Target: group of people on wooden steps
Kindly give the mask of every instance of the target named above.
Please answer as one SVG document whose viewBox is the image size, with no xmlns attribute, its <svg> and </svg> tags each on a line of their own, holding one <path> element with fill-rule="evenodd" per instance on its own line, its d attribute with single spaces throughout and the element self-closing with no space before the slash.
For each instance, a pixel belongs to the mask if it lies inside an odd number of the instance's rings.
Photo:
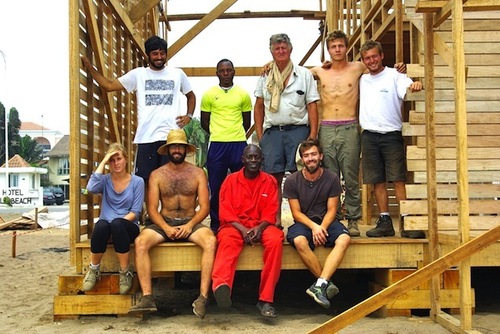
<svg viewBox="0 0 500 334">
<path fill-rule="evenodd" d="M 338 29 L 329 34 L 326 41 L 331 60 L 311 69 L 294 64 L 291 59 L 293 47 L 289 36 L 283 33 L 271 35 L 269 45 L 272 61 L 264 66 L 255 88 L 253 107 L 249 93 L 234 83 L 235 67 L 229 59 L 219 60 L 215 71 L 220 83 L 203 93 L 200 105 L 202 128 L 209 133 L 210 141 L 205 170 L 186 161 L 186 157 L 196 151 L 196 147 L 189 142 L 183 129 L 192 119 L 197 100 L 186 74 L 180 69 L 167 66 L 167 42 L 158 36 L 152 36 L 144 43 L 150 66 L 135 68 L 119 78 L 109 79 L 95 69 L 87 57 L 81 57 L 84 66 L 105 92 L 124 90 L 136 93 L 138 122 L 134 142 L 137 146 L 133 173 L 128 172 L 129 157 L 123 145 L 113 142 L 87 184 L 89 193 L 102 194 L 101 213 L 91 235 L 91 261 L 83 282 L 83 291 L 92 290 L 100 278 L 100 264 L 108 242 L 112 241 L 120 266 L 120 294 L 127 294 L 132 285 L 134 271 L 129 262 L 130 245 L 135 244 L 135 265 L 142 292 L 141 300 L 130 308 L 130 314 L 157 311 L 152 287 L 150 249 L 162 242 L 190 241 L 202 248 L 200 294 L 192 304 L 194 314 L 203 319 L 206 314 L 209 297 L 212 293 L 218 307 L 229 309 L 238 258 L 245 245 L 263 244 L 263 261 L 257 306 L 263 317 L 275 317 L 274 294 L 280 275 L 284 240 L 287 240 L 316 279 L 305 291 L 320 305 L 329 309 L 331 299 L 340 291 L 331 279 L 349 247 L 351 238 L 360 236 L 361 203 L 358 177 L 361 160 L 364 183 L 373 184 L 380 215 L 375 227 L 366 232 L 368 237 L 394 236 L 395 232 L 388 208 L 387 182 L 393 182 L 398 200 L 405 199 L 406 162 L 402 132 L 402 106 L 407 89 L 420 91 L 422 84 L 407 77 L 404 63 L 395 64 L 395 69 L 383 66 L 384 53 L 379 42 L 369 40 L 360 48 L 361 62 L 347 62 L 348 37 Z M 293 220 L 285 235 L 281 222 L 281 198 L 288 198 Z M 247 144 L 246 133 L 250 127 L 252 106 L 258 145 Z M 345 184 L 346 227 L 341 221 L 341 177 Z M 323 264 L 315 255 L 314 249 L 320 246 L 332 248 Z M 423 238 L 423 231 L 406 231 L 400 226 L 402 237 Z M 147 214 L 142 231 L 139 224 L 144 201 Z M 318 114 L 319 99 L 323 109 L 321 123 Z M 201 223 L 210 214 L 210 226 Z M 281 184 L 286 172 L 290 172 L 282 189 Z M 181 94 L 185 95 L 187 106 L 182 105 Z M 320 80 L 321 88 L 318 93 L 316 80 Z M 179 110 L 187 110 L 187 114 L 179 114 Z"/>
</svg>

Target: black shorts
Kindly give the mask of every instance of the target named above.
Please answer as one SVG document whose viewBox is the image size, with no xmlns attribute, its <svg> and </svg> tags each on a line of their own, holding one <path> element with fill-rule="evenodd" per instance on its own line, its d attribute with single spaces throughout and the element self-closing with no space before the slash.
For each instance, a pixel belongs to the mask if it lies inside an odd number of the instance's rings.
<svg viewBox="0 0 500 334">
<path fill-rule="evenodd" d="M 157 151 L 159 147 L 165 144 L 165 141 L 157 141 L 157 142 L 142 144 L 138 144 L 135 160 L 135 175 L 142 177 L 147 185 L 147 182 L 152 171 L 169 162 L 168 156 L 160 155 Z"/>
<path fill-rule="evenodd" d="M 384 134 L 372 132 L 365 130 L 361 134 L 362 152 L 363 183 L 368 184 L 376 184 L 385 182 L 406 181 L 406 160 L 404 148 L 404 140 L 401 132 L 397 131 L 389 132 Z"/>
<path fill-rule="evenodd" d="M 312 237 L 312 230 L 304 224 L 298 222 L 294 222 L 288 229 L 286 237 L 287 241 L 295 248 L 294 239 L 299 236 L 303 236 L 307 238 L 310 248 L 314 251 L 315 247 Z M 328 234 L 327 241 L 323 247 L 328 247 L 333 248 L 338 237 L 343 234 L 349 234 L 345 226 L 336 218 L 329 226 L 327 229 Z"/>
</svg>

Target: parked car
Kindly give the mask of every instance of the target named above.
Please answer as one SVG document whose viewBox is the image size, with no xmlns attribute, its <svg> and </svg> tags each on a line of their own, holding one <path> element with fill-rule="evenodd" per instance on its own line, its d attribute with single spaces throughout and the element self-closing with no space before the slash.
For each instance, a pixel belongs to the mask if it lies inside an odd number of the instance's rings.
<svg viewBox="0 0 500 334">
<path fill-rule="evenodd" d="M 65 199 L 64 191 L 59 187 L 47 187 L 45 189 L 53 193 L 54 197 L 55 197 L 55 201 L 57 205 L 61 205 L 64 203 Z"/>
<path fill-rule="evenodd" d="M 51 191 L 47 190 L 44 190 L 43 195 L 43 205 L 52 205 L 56 204 L 56 199 L 54 195 Z"/>
</svg>

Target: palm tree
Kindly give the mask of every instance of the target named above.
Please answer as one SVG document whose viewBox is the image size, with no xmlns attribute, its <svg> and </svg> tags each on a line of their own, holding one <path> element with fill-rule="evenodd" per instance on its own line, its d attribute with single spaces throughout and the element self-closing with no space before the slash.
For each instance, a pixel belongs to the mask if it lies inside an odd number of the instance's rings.
<svg viewBox="0 0 500 334">
<path fill-rule="evenodd" d="M 30 136 L 26 135 L 21 138 L 18 148 L 18 153 L 26 161 L 32 165 L 37 165 L 42 158 L 42 154 L 43 150 L 41 146 L 34 140 Z"/>
</svg>

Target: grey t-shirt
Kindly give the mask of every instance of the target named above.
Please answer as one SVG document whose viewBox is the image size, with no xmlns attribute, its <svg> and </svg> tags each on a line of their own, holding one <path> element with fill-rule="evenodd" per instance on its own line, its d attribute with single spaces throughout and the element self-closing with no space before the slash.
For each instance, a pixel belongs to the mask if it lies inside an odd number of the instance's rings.
<svg viewBox="0 0 500 334">
<path fill-rule="evenodd" d="M 319 179 L 313 182 L 306 180 L 300 170 L 295 172 L 286 178 L 284 185 L 283 196 L 289 199 L 298 199 L 300 204 L 301 210 L 307 217 L 316 222 L 321 222 L 327 211 L 327 204 L 328 198 L 340 196 L 342 191 L 339 179 L 337 175 L 328 169 L 324 169 L 323 173 Z"/>
</svg>

